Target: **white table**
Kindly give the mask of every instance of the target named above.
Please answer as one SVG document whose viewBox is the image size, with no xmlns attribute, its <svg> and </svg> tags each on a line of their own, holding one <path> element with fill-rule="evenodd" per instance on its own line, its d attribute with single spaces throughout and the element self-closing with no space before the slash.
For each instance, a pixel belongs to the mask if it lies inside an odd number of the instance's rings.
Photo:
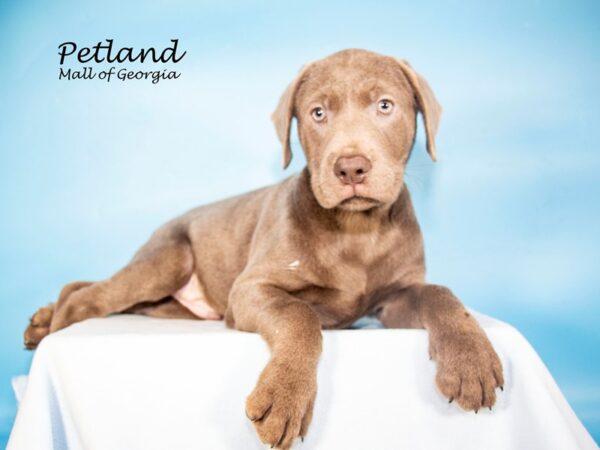
<svg viewBox="0 0 600 450">
<path fill-rule="evenodd" d="M 8 450 L 76 449 L 97 450 L 264 449 L 244 413 L 244 403 L 268 357 L 268 348 L 259 336 L 226 329 L 222 322 L 212 322 L 154 319 L 138 316 L 116 316 L 106 319 L 93 319 L 72 326 L 45 339 L 35 354 L 28 383 L 8 445 Z M 319 368 L 319 388 L 313 423 L 303 444 L 295 444 L 300 449 L 384 450 L 389 449 L 486 449 L 552 450 L 597 449 L 595 443 L 576 417 L 538 356 L 521 334 L 510 325 L 476 314 L 496 348 L 504 366 L 506 382 L 504 393 L 498 392 L 498 402 L 493 411 L 483 410 L 477 414 L 464 412 L 441 396 L 434 387 L 435 364 L 428 360 L 426 331 L 422 330 L 388 330 L 376 329 L 324 331 L 324 349 Z"/>
</svg>

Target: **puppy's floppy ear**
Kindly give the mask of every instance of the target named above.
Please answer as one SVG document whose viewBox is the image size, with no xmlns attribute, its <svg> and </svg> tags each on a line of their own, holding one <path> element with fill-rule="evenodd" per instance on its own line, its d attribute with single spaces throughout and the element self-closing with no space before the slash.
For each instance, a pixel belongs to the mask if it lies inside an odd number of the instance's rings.
<svg viewBox="0 0 600 450">
<path fill-rule="evenodd" d="M 275 110 L 271 115 L 271 119 L 275 127 L 277 135 L 283 146 L 283 166 L 285 170 L 288 167 L 292 159 L 292 153 L 290 143 L 290 136 L 292 120 L 294 113 L 294 102 L 297 91 L 303 76 L 307 69 L 308 65 L 304 65 L 301 69 L 296 77 L 288 86 L 283 93 Z"/>
<path fill-rule="evenodd" d="M 437 132 L 442 111 L 442 107 L 437 101 L 429 85 L 425 79 L 413 70 L 409 63 L 404 60 L 396 59 L 404 74 L 407 78 L 413 90 L 417 102 L 417 106 L 422 115 L 426 134 L 426 148 L 432 160 L 436 162 L 437 156 L 435 142 L 435 136 Z"/>
</svg>

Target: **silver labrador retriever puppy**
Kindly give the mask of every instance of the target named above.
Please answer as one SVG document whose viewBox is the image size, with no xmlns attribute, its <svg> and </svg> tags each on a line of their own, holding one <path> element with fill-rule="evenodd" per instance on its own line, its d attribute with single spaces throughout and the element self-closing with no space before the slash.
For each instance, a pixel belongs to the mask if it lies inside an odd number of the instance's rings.
<svg viewBox="0 0 600 450">
<path fill-rule="evenodd" d="M 417 112 L 423 114 L 429 155 L 435 160 L 435 137 L 441 110 L 427 82 L 404 61 L 363 50 L 345 50 L 305 66 L 284 93 L 272 118 L 282 144 L 286 168 L 292 157 L 289 141 L 292 118 L 297 117 L 300 141 L 309 165 L 300 173 L 279 184 L 193 210 L 161 227 L 123 269 L 107 280 L 66 284 L 57 302 L 37 311 L 25 333 L 26 347 L 34 349 L 44 336 L 78 321 L 124 311 L 163 317 L 224 319 L 230 328 L 261 333 L 271 349 L 271 358 L 246 402 L 246 412 L 262 441 L 283 450 L 291 447 L 296 437 L 306 435 L 311 419 L 316 392 L 316 371 L 322 343 L 321 329 L 345 327 L 366 313 L 376 313 L 386 327 L 415 327 L 428 329 L 430 356 L 437 362 L 436 382 L 441 393 L 468 411 L 494 405 L 496 388 L 503 385 L 502 365 L 484 332 L 448 288 L 426 282 L 423 241 L 403 177 L 415 138 Z"/>
</svg>

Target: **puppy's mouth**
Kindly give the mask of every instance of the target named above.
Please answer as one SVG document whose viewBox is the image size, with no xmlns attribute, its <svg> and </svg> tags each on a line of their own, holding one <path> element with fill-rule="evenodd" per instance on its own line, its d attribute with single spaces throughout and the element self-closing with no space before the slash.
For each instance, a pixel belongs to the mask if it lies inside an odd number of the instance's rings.
<svg viewBox="0 0 600 450">
<path fill-rule="evenodd" d="M 372 198 L 358 195 L 354 195 L 354 196 L 344 199 L 338 206 L 342 209 L 353 211 L 363 211 L 371 209 L 382 205 L 382 202 Z"/>
</svg>

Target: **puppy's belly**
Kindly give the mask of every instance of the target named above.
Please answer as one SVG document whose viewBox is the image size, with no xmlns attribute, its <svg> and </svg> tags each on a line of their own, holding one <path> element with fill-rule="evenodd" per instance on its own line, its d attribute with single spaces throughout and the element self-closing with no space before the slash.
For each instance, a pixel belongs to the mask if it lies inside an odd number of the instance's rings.
<svg viewBox="0 0 600 450">
<path fill-rule="evenodd" d="M 202 286 L 199 281 L 197 275 L 193 274 L 189 281 L 183 287 L 173 294 L 173 297 L 194 314 L 202 319 L 215 320 L 219 320 L 223 318 L 206 300 L 206 295 Z"/>
</svg>

